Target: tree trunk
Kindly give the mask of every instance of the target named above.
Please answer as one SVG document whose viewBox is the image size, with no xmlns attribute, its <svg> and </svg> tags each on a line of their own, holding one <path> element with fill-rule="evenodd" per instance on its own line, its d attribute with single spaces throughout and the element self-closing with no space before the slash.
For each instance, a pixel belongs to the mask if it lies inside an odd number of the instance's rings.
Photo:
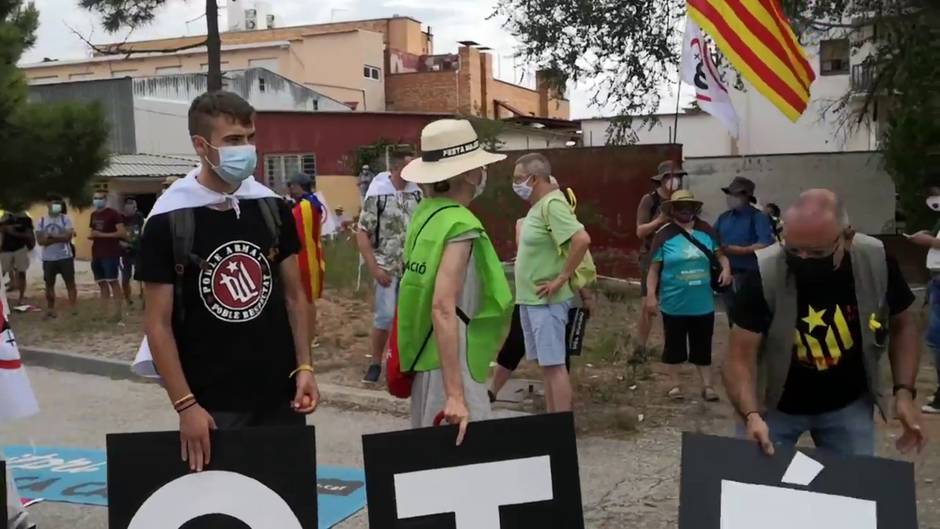
<svg viewBox="0 0 940 529">
<path fill-rule="evenodd" d="M 207 40 L 208 80 L 208 91 L 210 92 L 222 90 L 221 55 L 221 40 L 219 32 L 218 6 L 215 0 L 206 0 Z"/>
</svg>

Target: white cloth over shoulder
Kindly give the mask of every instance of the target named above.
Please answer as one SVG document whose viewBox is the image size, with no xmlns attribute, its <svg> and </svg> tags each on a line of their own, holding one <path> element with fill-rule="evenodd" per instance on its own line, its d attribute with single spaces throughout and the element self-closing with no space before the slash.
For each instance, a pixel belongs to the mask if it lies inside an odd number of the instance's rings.
<svg viewBox="0 0 940 529">
<path fill-rule="evenodd" d="M 391 177 L 390 173 L 386 171 L 375 176 L 370 185 L 363 200 L 376 196 L 395 195 L 398 191 L 391 181 Z M 405 188 L 401 191 L 407 193 L 421 193 L 420 187 L 416 184 L 412 182 L 407 182 Z"/>
<path fill-rule="evenodd" d="M 202 168 L 197 167 L 185 177 L 175 182 L 159 197 L 150 213 L 151 216 L 172 212 L 176 210 L 228 204 L 235 210 L 236 216 L 240 216 L 239 200 L 253 200 L 267 198 L 281 198 L 276 193 L 253 178 L 246 179 L 234 193 L 226 194 L 211 190 L 198 182 L 197 177 Z M 146 337 L 144 337 L 132 366 L 132 371 L 137 375 L 149 378 L 159 378 Z"/>
<path fill-rule="evenodd" d="M 927 263 L 926 265 L 929 271 L 934 272 L 940 272 L 940 249 L 934 248 L 930 248 L 927 255 Z M 940 232 L 938 232 L 936 237 L 940 238 Z"/>
<path fill-rule="evenodd" d="M 0 422 L 27 417 L 38 413 L 39 407 L 24 368 L 21 363 L 21 358 L 9 319 L 10 309 L 7 299 L 4 282 L 0 280 Z"/>
</svg>

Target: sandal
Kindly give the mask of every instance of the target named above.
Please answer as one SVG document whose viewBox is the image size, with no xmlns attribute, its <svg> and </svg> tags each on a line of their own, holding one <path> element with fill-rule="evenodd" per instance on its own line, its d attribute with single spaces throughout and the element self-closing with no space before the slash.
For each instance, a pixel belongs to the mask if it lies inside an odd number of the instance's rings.
<svg viewBox="0 0 940 529">
<path fill-rule="evenodd" d="M 712 387 L 709 386 L 702 389 L 702 398 L 707 402 L 716 402 L 720 401 L 720 397 L 717 393 Z"/>
<path fill-rule="evenodd" d="M 684 396 L 680 387 L 676 386 L 668 391 L 667 396 L 671 399 L 675 401 L 679 401 L 684 400 Z"/>
</svg>

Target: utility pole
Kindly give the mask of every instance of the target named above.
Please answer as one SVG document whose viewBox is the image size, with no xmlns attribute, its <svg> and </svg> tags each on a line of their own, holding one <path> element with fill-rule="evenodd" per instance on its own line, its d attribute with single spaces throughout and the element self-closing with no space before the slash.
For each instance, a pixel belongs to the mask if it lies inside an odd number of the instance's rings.
<svg viewBox="0 0 940 529">
<path fill-rule="evenodd" d="M 221 57 L 221 40 L 219 30 L 218 6 L 215 0 L 206 0 L 207 42 L 206 40 L 207 50 L 208 73 L 207 88 L 209 92 L 219 91 L 222 90 Z"/>
</svg>

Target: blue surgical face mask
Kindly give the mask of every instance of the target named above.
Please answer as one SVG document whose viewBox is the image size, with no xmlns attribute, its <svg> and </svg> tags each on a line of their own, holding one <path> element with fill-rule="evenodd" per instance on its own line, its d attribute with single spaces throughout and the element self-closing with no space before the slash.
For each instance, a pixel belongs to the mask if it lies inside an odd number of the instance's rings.
<svg viewBox="0 0 940 529">
<path fill-rule="evenodd" d="M 533 192 L 533 187 L 528 184 L 529 178 L 527 180 L 519 183 L 513 182 L 512 187 L 514 191 L 522 200 L 527 201 L 529 200 Z"/>
<path fill-rule="evenodd" d="M 56 203 L 54 203 L 50 205 L 50 212 L 53 216 L 61 214 L 63 209 L 62 204 Z"/>
<path fill-rule="evenodd" d="M 106 205 L 106 200 L 102 198 L 94 198 L 93 200 L 93 204 L 96 209 L 103 209 Z"/>
<path fill-rule="evenodd" d="M 231 184 L 238 184 L 252 176 L 256 168 L 257 160 L 256 146 L 250 144 L 234 146 L 215 147 L 206 141 L 207 146 L 218 151 L 219 155 L 219 165 L 212 164 L 207 157 L 206 161 L 219 177 Z"/>
</svg>

